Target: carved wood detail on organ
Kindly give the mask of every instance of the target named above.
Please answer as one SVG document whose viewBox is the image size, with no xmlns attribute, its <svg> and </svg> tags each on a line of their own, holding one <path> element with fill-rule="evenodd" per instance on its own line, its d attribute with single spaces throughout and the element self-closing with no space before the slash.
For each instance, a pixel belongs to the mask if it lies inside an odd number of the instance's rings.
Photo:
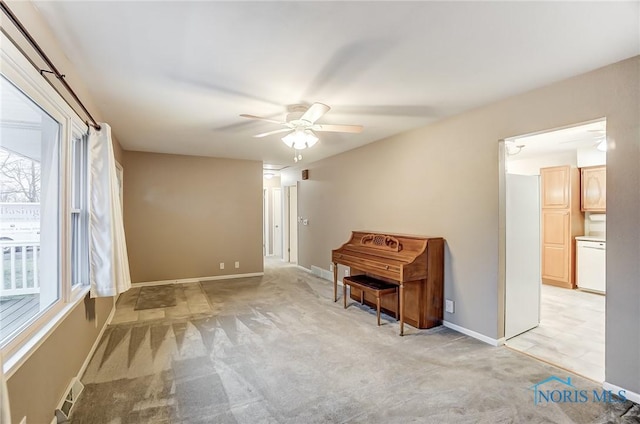
<svg viewBox="0 0 640 424">
<path fill-rule="evenodd" d="M 402 249 L 402 245 L 398 239 L 394 237 L 386 235 L 376 234 L 368 234 L 363 236 L 361 240 L 361 245 L 373 248 L 396 252 L 400 252 Z"/>
</svg>

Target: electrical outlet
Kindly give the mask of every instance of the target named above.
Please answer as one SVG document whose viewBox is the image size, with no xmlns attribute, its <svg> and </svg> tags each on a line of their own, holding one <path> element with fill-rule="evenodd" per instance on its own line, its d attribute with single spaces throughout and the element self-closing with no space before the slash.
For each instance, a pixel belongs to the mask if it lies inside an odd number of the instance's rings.
<svg viewBox="0 0 640 424">
<path fill-rule="evenodd" d="M 241 262 L 237 261 L 235 263 L 235 267 L 237 270 L 240 266 L 240 263 Z"/>
<path fill-rule="evenodd" d="M 220 264 L 220 268 L 222 271 L 225 267 L 225 266 L 224 262 L 221 262 Z"/>
<path fill-rule="evenodd" d="M 334 267 L 333 263 L 330 263 L 329 267 L 329 271 L 330 271 L 332 272 L 334 268 L 332 267 Z"/>
<path fill-rule="evenodd" d="M 344 270 L 344 276 L 348 277 L 349 275 L 350 277 L 350 269 L 348 268 Z"/>
<path fill-rule="evenodd" d="M 445 311 L 448 313 L 452 313 L 453 315 L 455 308 L 455 302 L 452 300 L 446 299 L 445 302 Z"/>
</svg>

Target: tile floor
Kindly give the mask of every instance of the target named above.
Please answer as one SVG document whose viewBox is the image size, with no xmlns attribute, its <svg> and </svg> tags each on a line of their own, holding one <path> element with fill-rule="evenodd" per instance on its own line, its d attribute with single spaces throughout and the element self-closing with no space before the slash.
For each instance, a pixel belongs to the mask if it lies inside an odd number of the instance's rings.
<svg viewBox="0 0 640 424">
<path fill-rule="evenodd" d="M 509 347 L 574 372 L 598 382 L 604 382 L 605 348 L 605 296 L 579 290 L 570 290 L 542 284 L 541 299 L 541 321 L 538 327 L 508 340 L 505 344 Z"/>
</svg>

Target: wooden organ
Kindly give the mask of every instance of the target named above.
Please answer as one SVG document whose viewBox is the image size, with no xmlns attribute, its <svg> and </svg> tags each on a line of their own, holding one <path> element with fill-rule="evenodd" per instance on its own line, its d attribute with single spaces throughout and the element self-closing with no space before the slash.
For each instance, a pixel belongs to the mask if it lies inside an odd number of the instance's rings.
<svg viewBox="0 0 640 424">
<path fill-rule="evenodd" d="M 441 324 L 443 317 L 444 251 L 444 239 L 440 237 L 425 237 L 409 235 L 387 234 L 364 231 L 353 231 L 350 239 L 339 248 L 332 251 L 332 257 L 334 276 L 334 301 L 337 301 L 338 264 L 350 267 L 350 275 L 363 275 L 399 286 L 398 297 L 386 296 L 380 299 L 382 310 L 391 315 L 399 314 L 400 324 L 400 336 L 404 334 L 404 322 L 421 329 L 430 328 Z M 377 299 L 370 293 L 364 292 L 352 286 L 349 296 L 355 300 L 364 299 L 364 303 L 374 307 Z"/>
</svg>

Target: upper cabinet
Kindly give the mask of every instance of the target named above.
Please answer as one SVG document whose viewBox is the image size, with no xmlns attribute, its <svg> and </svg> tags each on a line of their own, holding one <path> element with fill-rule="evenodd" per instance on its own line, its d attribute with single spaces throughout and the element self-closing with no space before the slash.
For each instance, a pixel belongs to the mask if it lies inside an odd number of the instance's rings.
<svg viewBox="0 0 640 424">
<path fill-rule="evenodd" d="M 568 166 L 559 166 L 541 169 L 541 186 L 542 190 L 541 197 L 542 204 L 541 207 L 545 209 L 553 208 L 558 209 L 566 209 L 570 207 L 571 195 L 570 189 L 571 187 L 571 168 Z"/>
<path fill-rule="evenodd" d="M 596 166 L 596 167 L 581 168 L 581 211 L 598 212 L 606 212 L 606 166 Z"/>
</svg>

